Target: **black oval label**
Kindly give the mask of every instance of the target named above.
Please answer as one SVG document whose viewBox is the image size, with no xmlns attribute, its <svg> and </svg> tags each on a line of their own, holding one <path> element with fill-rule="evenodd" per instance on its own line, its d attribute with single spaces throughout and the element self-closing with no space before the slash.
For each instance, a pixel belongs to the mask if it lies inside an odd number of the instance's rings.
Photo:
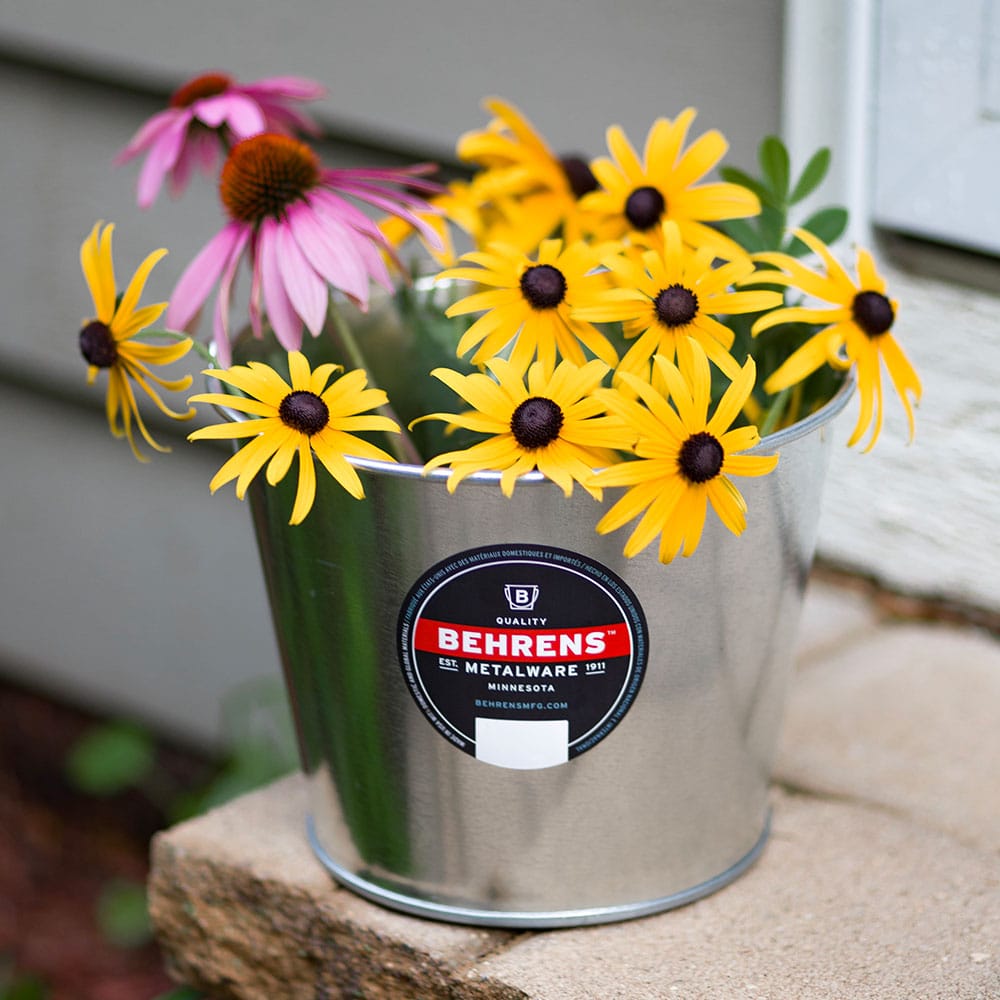
<svg viewBox="0 0 1000 1000">
<path fill-rule="evenodd" d="M 400 612 L 398 631 L 400 659 L 407 685 L 421 711 L 443 736 L 465 752 L 489 764 L 516 769 L 539 769 L 564 763 L 598 744 L 621 722 L 639 691 L 648 655 L 648 635 L 644 614 L 632 590 L 612 570 L 571 551 L 535 545 L 504 545 L 465 550 L 433 566 L 412 586 Z"/>
</svg>

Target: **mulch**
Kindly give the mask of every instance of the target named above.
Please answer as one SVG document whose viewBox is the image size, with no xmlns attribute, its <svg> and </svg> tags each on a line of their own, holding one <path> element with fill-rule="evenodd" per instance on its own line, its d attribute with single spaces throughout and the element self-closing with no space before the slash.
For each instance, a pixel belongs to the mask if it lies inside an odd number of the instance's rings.
<svg viewBox="0 0 1000 1000">
<path fill-rule="evenodd" d="M 94 914 L 100 892 L 113 879 L 145 880 L 148 869 L 148 846 L 151 837 L 167 820 L 142 794 L 131 792 L 104 799 L 81 794 L 66 780 L 64 763 L 71 746 L 98 721 L 97 717 L 40 693 L 0 681 L 0 990 L 6 970 L 35 977 L 45 983 L 47 1000 L 149 1000 L 172 988 L 154 942 L 131 948 L 118 947 L 104 937 Z M 157 759 L 175 780 L 196 779 L 208 765 L 196 755 L 164 745 Z"/>
</svg>

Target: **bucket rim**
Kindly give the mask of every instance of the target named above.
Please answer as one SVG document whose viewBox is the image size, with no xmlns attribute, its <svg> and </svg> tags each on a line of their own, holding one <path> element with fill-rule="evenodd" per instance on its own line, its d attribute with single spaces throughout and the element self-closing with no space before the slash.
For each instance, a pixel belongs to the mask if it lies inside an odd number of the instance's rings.
<svg viewBox="0 0 1000 1000">
<path fill-rule="evenodd" d="M 854 372 L 850 369 L 835 394 L 821 407 L 808 416 L 787 427 L 763 437 L 759 443 L 744 453 L 756 455 L 774 453 L 783 447 L 807 436 L 833 420 L 847 406 L 857 384 Z M 345 459 L 358 471 L 399 479 L 420 480 L 428 482 L 447 482 L 452 470 L 446 467 L 424 472 L 424 466 L 344 455 Z M 497 471 L 481 471 L 464 476 L 462 483 L 495 487 L 500 484 L 502 473 Z M 536 470 L 521 475 L 517 480 L 518 486 L 557 485 L 541 472 Z M 216 403 L 214 407 L 227 421 L 237 422 L 247 419 L 246 415 Z M 221 385 L 210 377 L 207 382 L 215 389 L 221 389 Z"/>
</svg>

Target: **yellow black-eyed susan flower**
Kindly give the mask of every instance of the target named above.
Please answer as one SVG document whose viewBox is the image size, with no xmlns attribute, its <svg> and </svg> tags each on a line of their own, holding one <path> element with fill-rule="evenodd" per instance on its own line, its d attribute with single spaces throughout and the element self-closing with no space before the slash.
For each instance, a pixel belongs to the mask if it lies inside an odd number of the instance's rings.
<svg viewBox="0 0 1000 1000">
<path fill-rule="evenodd" d="M 798 348 L 765 382 L 764 389 L 771 394 L 796 384 L 826 363 L 842 368 L 855 366 L 860 403 L 859 417 L 847 445 L 852 446 L 871 428 L 871 437 L 864 451 L 870 450 L 878 440 L 883 420 L 883 390 L 881 374 L 882 362 L 905 409 L 911 441 L 915 430 L 913 403 L 918 402 L 922 391 L 920 379 L 891 332 L 899 306 L 887 296 L 886 280 L 880 275 L 868 250 L 858 249 L 855 281 L 822 242 L 806 230 L 796 230 L 795 235 L 823 260 L 824 270 L 817 273 L 789 255 L 772 252 L 756 254 L 755 259 L 781 269 L 761 271 L 751 280 L 792 287 L 828 305 L 814 306 L 793 305 L 772 311 L 755 321 L 752 331 L 755 336 L 782 323 L 816 323 L 823 327 Z"/>
<path fill-rule="evenodd" d="M 685 138 L 697 112 L 688 107 L 672 121 L 662 118 L 656 120 L 648 133 L 641 161 L 620 126 L 611 126 L 606 133 L 610 157 L 596 158 L 590 166 L 601 187 L 583 198 L 580 207 L 587 215 L 589 230 L 598 239 L 619 239 L 627 236 L 633 242 L 646 243 L 657 234 L 665 218 L 677 222 L 684 242 L 693 247 L 708 246 L 724 259 L 736 259 L 746 254 L 742 247 L 706 223 L 758 215 L 761 207 L 756 194 L 737 184 L 721 182 L 699 183 L 724 157 L 729 144 L 718 130 L 709 130 L 684 149 Z"/>
<path fill-rule="evenodd" d="M 166 380 L 154 374 L 148 366 L 169 364 L 185 356 L 192 347 L 191 339 L 181 338 L 174 343 L 158 345 L 136 341 L 136 335 L 159 317 L 167 306 L 166 302 L 139 307 L 139 300 L 150 272 L 167 251 L 162 248 L 147 255 L 119 299 L 115 281 L 112 250 L 113 223 L 103 227 L 98 221 L 81 246 L 81 266 L 93 301 L 95 317 L 84 322 L 79 335 L 80 350 L 88 365 L 88 383 L 92 385 L 101 369 L 108 372 L 106 412 L 111 432 L 117 437 L 125 436 L 138 461 L 149 461 L 140 451 L 134 438 L 133 423 L 149 446 L 162 453 L 170 450 L 153 439 L 140 413 L 131 382 L 139 386 L 163 413 L 177 420 L 191 419 L 196 411 L 176 412 L 164 403 L 155 386 L 171 391 L 183 391 L 191 385 L 190 375 L 176 380 Z"/>
<path fill-rule="evenodd" d="M 706 247 L 695 251 L 684 245 L 678 224 L 668 219 L 662 225 L 661 248 L 625 253 L 603 259 L 613 277 L 614 287 L 605 287 L 590 297 L 588 302 L 573 310 L 573 318 L 598 322 L 622 321 L 625 336 L 635 341 L 620 362 L 618 371 L 643 376 L 648 372 L 649 361 L 655 353 L 674 361 L 677 342 L 690 336 L 697 340 L 711 360 L 732 380 L 741 366 L 729 352 L 735 333 L 713 316 L 752 313 L 781 306 L 783 297 L 778 292 L 761 290 L 737 290 L 733 285 L 753 272 L 754 264 L 747 258 L 713 267 L 714 251 Z"/>
<path fill-rule="evenodd" d="M 494 116 L 486 128 L 469 132 L 462 136 L 457 147 L 459 158 L 478 164 L 477 185 L 488 198 L 505 209 L 496 215 L 489 228 L 489 240 L 515 245 L 525 252 L 532 252 L 542 239 L 559 234 L 570 243 L 581 238 L 584 232 L 579 199 L 597 188 L 598 184 L 586 160 L 578 155 L 558 156 L 521 111 L 509 102 L 493 96 L 482 103 Z"/>
<path fill-rule="evenodd" d="M 599 359 L 580 366 L 563 360 L 550 375 L 541 362 L 532 363 L 526 377 L 504 359 L 494 357 L 486 365 L 493 377 L 484 373 L 465 375 L 446 369 L 437 369 L 432 373 L 475 408 L 459 414 L 435 413 L 419 419 L 445 420 L 451 425 L 491 435 L 467 449 L 440 454 L 426 463 L 425 472 L 447 465 L 452 469 L 447 488 L 453 492 L 461 480 L 475 471 L 501 471 L 501 490 L 510 497 L 518 477 L 536 469 L 557 484 L 568 497 L 577 481 L 599 500 L 602 491 L 588 483 L 594 469 L 618 460 L 617 449 L 629 448 L 635 436 L 618 418 L 607 416 L 604 405 L 592 395 L 609 370 Z"/>
<path fill-rule="evenodd" d="M 249 415 L 247 419 L 201 428 L 188 436 L 190 440 L 251 438 L 222 467 L 209 483 L 212 492 L 236 478 L 236 495 L 242 500 L 251 481 L 266 464 L 266 481 L 273 486 L 283 479 L 297 456 L 299 467 L 298 483 L 290 524 L 299 524 L 309 512 L 315 499 L 316 481 L 314 458 L 356 499 L 364 496 L 363 484 L 346 456 L 394 461 L 390 454 L 353 433 L 360 431 L 399 431 L 391 418 L 366 412 L 388 402 L 384 391 L 367 387 L 367 374 L 359 368 L 329 382 L 341 366 L 325 363 L 313 370 L 301 352 L 289 352 L 289 382 L 268 365 L 256 361 L 222 370 L 209 370 L 204 373 L 246 394 L 205 393 L 192 396 L 190 401 L 222 406 Z"/>
<path fill-rule="evenodd" d="M 472 361 L 481 365 L 501 353 L 509 342 L 515 341 L 508 360 L 521 375 L 536 357 L 550 374 L 560 357 L 582 366 L 587 360 L 584 347 L 610 367 L 617 363 L 617 353 L 608 339 L 588 321 L 574 318 L 572 310 L 579 301 L 589 301 L 594 289 L 607 283 L 607 275 L 595 271 L 601 255 L 609 248 L 593 247 L 579 241 L 565 246 L 560 239 L 542 241 L 535 261 L 515 247 L 492 243 L 487 251 L 467 253 L 461 260 L 478 266 L 461 266 L 443 271 L 439 277 L 469 280 L 488 287 L 456 302 L 445 312 L 449 317 L 485 311 L 462 336 L 457 349 L 459 357 L 473 350 Z"/>
<path fill-rule="evenodd" d="M 750 456 L 739 454 L 760 442 L 756 426 L 730 428 L 752 390 L 756 374 L 754 361 L 749 357 L 709 418 L 711 382 L 708 360 L 698 342 L 689 338 L 680 349 L 680 367 L 660 356 L 653 358 L 674 405 L 650 384 L 626 372 L 621 376 L 628 392 L 611 389 L 596 393 L 609 410 L 632 427 L 638 438 L 634 451 L 638 457 L 598 472 L 591 481 L 594 486 L 629 488 L 600 520 L 596 530 L 604 535 L 639 517 L 623 551 L 630 558 L 645 549 L 659 535 L 659 560 L 668 564 L 679 552 L 688 557 L 698 548 L 709 503 L 728 530 L 739 536 L 746 527 L 746 503 L 729 476 L 761 476 L 773 470 L 779 456 Z"/>
</svg>

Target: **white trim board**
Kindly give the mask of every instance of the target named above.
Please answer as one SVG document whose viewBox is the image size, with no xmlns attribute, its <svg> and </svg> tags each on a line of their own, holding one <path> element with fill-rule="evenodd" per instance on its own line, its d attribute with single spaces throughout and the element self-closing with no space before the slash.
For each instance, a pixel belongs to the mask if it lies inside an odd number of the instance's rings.
<svg viewBox="0 0 1000 1000">
<path fill-rule="evenodd" d="M 903 591 L 960 600 L 994 610 L 1000 607 L 1000 530 L 994 514 L 1000 507 L 1000 420 L 995 401 L 1000 369 L 1000 295 L 908 274 L 891 266 L 882 255 L 892 294 L 902 303 L 896 332 L 924 381 L 924 401 L 918 413 L 916 442 L 908 447 L 900 405 L 889 397 L 887 426 L 873 453 L 863 456 L 842 446 L 853 424 L 853 410 L 842 416 L 830 470 L 819 540 L 819 555 Z M 884 0 L 786 0 L 785 60 L 783 126 L 797 163 L 822 143 L 835 147 L 835 168 L 823 200 L 845 202 L 855 216 L 849 240 L 872 246 L 873 157 L 879 143 L 878 36 Z M 907 11 L 923 6 L 908 0 Z M 949 18 L 956 8 L 938 11 Z"/>
</svg>

